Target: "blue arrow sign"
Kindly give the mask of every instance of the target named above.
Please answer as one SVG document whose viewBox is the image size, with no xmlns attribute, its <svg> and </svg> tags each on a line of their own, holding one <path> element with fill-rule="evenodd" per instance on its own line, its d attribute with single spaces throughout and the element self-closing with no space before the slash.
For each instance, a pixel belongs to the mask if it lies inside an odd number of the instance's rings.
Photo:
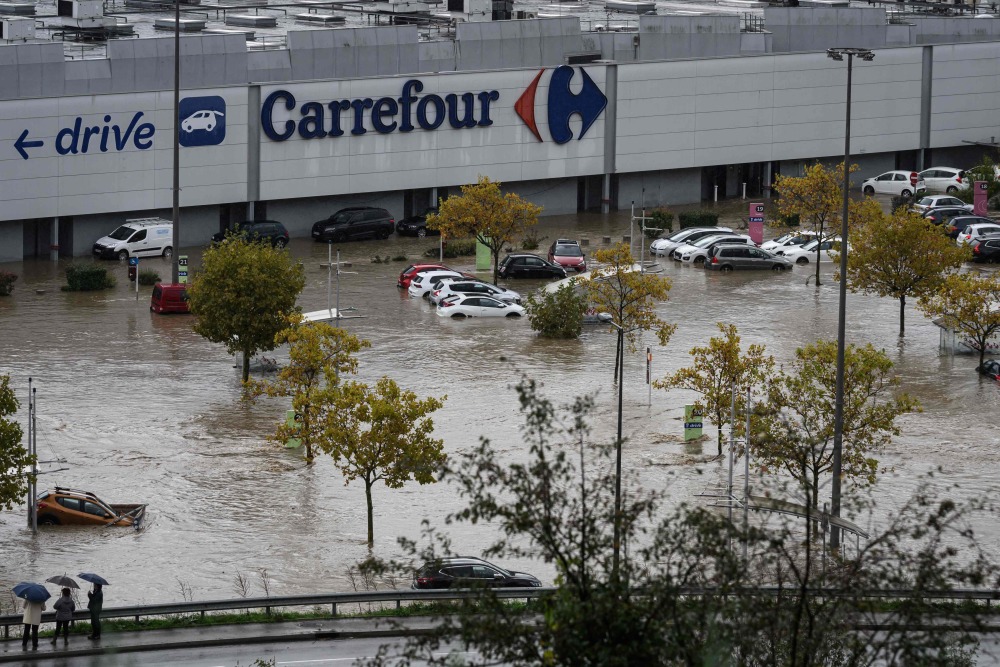
<svg viewBox="0 0 1000 667">
<path fill-rule="evenodd" d="M 26 128 L 15 142 L 14 146 L 24 160 L 28 160 L 29 156 L 24 149 L 27 148 L 32 148 L 44 146 L 44 141 L 40 140 L 26 141 L 29 132 Z"/>
<path fill-rule="evenodd" d="M 749 222 L 759 223 L 763 223 L 764 221 L 764 217 L 753 216 L 749 218 Z"/>
</svg>

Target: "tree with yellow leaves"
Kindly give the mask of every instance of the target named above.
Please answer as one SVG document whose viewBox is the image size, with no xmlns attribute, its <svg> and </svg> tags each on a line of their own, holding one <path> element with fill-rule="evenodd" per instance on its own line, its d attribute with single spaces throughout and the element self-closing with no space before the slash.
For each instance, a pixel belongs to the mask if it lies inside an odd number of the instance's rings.
<svg viewBox="0 0 1000 667">
<path fill-rule="evenodd" d="M 807 226 L 816 232 L 821 239 L 832 235 L 827 230 L 840 223 L 843 205 L 843 194 L 842 190 L 844 167 L 843 162 L 833 168 L 828 168 L 819 163 L 805 167 L 805 174 L 800 177 L 777 176 L 774 189 L 778 194 L 778 210 L 783 217 L 798 216 L 801 225 Z M 815 284 L 820 285 L 820 248 L 817 244 Z M 850 167 L 852 173 L 858 170 L 857 164 Z"/>
<path fill-rule="evenodd" d="M 502 194 L 499 182 L 491 181 L 488 177 L 480 176 L 476 184 L 461 186 L 462 195 L 440 200 L 438 213 L 429 215 L 426 222 L 427 228 L 438 230 L 444 237 L 457 238 L 473 235 L 481 243 L 489 248 L 493 257 L 493 282 L 497 281 L 500 251 L 521 236 L 527 228 L 535 225 L 542 208 L 524 200 L 515 193 Z"/>
<path fill-rule="evenodd" d="M 314 451 L 324 438 L 328 420 L 337 416 L 330 413 L 330 407 L 335 401 L 337 388 L 343 374 L 356 373 L 358 363 L 355 354 L 371 345 L 368 341 L 360 339 L 343 329 L 321 322 L 303 324 L 294 323 L 275 336 L 276 345 L 289 344 L 289 363 L 279 370 L 274 380 L 249 381 L 245 384 L 248 397 L 251 401 L 262 395 L 273 397 L 292 396 L 292 408 L 298 416 L 296 425 L 280 424 L 270 440 L 283 444 L 291 439 L 299 439 L 305 449 L 305 461 L 310 464 L 314 462 Z"/>
<path fill-rule="evenodd" d="M 880 205 L 873 200 L 866 200 L 878 210 L 872 215 L 853 217 L 848 258 L 847 286 L 853 291 L 891 297 L 899 300 L 899 336 L 905 336 L 905 308 L 907 296 L 917 298 L 934 293 L 943 282 L 947 273 L 959 268 L 970 256 L 968 246 L 958 246 L 945 233 L 942 226 L 935 225 L 927 219 L 901 208 L 889 215 L 882 213 Z"/>
<path fill-rule="evenodd" d="M 991 339 L 1000 333 L 1000 274 L 961 273 L 949 275 L 937 291 L 920 299 L 918 306 L 928 317 L 941 319 L 944 326 L 966 336 L 979 351 L 979 366 L 983 365 L 987 346 Z"/>
</svg>

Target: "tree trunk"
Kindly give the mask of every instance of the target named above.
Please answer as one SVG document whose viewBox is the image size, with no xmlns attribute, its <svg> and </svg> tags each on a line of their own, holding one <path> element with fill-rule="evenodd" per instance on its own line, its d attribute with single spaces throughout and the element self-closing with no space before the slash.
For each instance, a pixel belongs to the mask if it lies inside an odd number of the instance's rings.
<svg viewBox="0 0 1000 667">
<path fill-rule="evenodd" d="M 721 415 L 717 415 L 717 434 L 718 456 L 722 456 L 723 452 L 723 443 L 722 426 Z"/>
<path fill-rule="evenodd" d="M 905 294 L 900 297 L 899 325 L 899 336 L 904 338 L 905 334 L 905 322 L 904 318 L 905 304 Z"/>
<path fill-rule="evenodd" d="M 373 508 L 371 491 L 372 487 L 372 484 L 366 481 L 366 485 L 365 489 L 366 493 L 367 509 L 367 533 L 368 545 L 370 549 L 373 547 L 374 540 L 373 533 Z"/>
<path fill-rule="evenodd" d="M 981 339 L 980 343 L 979 364 L 979 368 L 982 368 L 985 360 L 985 356 L 987 340 L 985 336 Z"/>
<path fill-rule="evenodd" d="M 249 380 L 250 356 L 250 351 L 244 349 L 243 353 L 242 366 L 242 382 L 245 383 Z"/>
<path fill-rule="evenodd" d="M 614 378 L 617 380 L 619 377 L 619 364 L 622 359 L 621 348 L 623 343 L 621 335 L 616 336 L 617 340 L 615 361 L 614 374 Z"/>
<path fill-rule="evenodd" d="M 494 251 L 491 249 L 493 256 L 493 283 L 496 284 L 498 280 L 499 253 L 500 249 L 499 248 Z"/>
<path fill-rule="evenodd" d="M 819 235 L 817 236 L 818 242 L 816 252 L 816 267 L 815 280 L 816 286 L 820 286 L 820 265 L 821 249 L 823 237 L 823 225 L 820 225 L 819 230 Z M 841 280 L 847 279 L 842 275 Z"/>
</svg>

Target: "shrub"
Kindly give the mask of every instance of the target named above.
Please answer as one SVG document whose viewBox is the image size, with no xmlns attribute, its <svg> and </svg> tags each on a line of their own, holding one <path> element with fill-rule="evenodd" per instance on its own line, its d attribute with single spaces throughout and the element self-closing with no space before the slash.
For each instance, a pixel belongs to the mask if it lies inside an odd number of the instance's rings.
<svg viewBox="0 0 1000 667">
<path fill-rule="evenodd" d="M 654 239 L 664 234 L 667 234 L 673 231 L 674 214 L 666 209 L 654 209 L 649 215 L 652 219 L 651 226 L 659 229 L 659 231 L 648 230 L 644 230 L 645 236 L 650 239 Z"/>
<path fill-rule="evenodd" d="M 390 262 L 390 256 L 388 255 L 383 258 L 378 255 L 371 258 L 371 263 L 379 264 L 388 263 Z"/>
<path fill-rule="evenodd" d="M 13 273 L 0 270 L 0 296 L 9 296 L 12 292 L 14 283 L 17 279 L 17 276 Z"/>
<path fill-rule="evenodd" d="M 522 237 L 521 246 L 523 250 L 536 250 L 547 237 L 540 237 L 535 229 L 533 228 L 526 230 Z"/>
<path fill-rule="evenodd" d="M 800 224 L 800 214 L 794 214 L 779 216 L 779 221 L 783 226 L 792 227 L 798 227 Z"/>
<path fill-rule="evenodd" d="M 149 269 L 144 269 L 139 271 L 138 276 L 138 281 L 140 285 L 147 286 L 151 286 L 161 281 L 161 277 L 155 270 Z"/>
<path fill-rule="evenodd" d="M 454 240 L 447 240 L 444 245 L 443 257 L 447 258 L 454 258 L 462 256 L 474 256 L 476 253 L 476 239 L 456 239 Z M 440 249 L 436 246 L 425 251 L 424 256 L 432 258 L 437 258 Z"/>
<path fill-rule="evenodd" d="M 718 224 L 718 214 L 710 211 L 700 210 L 680 213 L 678 216 L 679 226 L 681 229 L 691 227 L 710 226 L 714 226 Z"/>
<path fill-rule="evenodd" d="M 108 274 L 107 268 L 94 264 L 87 265 L 75 265 L 66 269 L 67 285 L 62 288 L 66 291 L 94 291 L 112 288 L 116 283 L 114 277 Z"/>
<path fill-rule="evenodd" d="M 578 338 L 582 331 L 582 320 L 587 308 L 586 300 L 579 295 L 573 286 L 563 285 L 554 293 L 543 290 L 530 295 L 525 304 L 531 328 L 544 337 L 562 339 Z"/>
<path fill-rule="evenodd" d="M 398 254 L 394 256 L 393 255 L 392 260 L 394 262 L 403 262 L 407 261 L 407 256 L 404 254 Z"/>
</svg>

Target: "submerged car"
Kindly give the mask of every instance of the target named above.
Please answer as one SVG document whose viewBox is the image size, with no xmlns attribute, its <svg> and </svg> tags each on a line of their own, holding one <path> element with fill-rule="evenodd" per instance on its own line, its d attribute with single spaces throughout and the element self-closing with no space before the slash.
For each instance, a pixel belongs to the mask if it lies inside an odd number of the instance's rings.
<svg viewBox="0 0 1000 667">
<path fill-rule="evenodd" d="M 791 260 L 768 251 L 745 244 L 717 244 L 709 253 L 709 258 L 705 263 L 704 267 L 709 270 L 717 270 L 723 272 L 727 272 L 735 270 L 771 270 L 777 272 L 781 272 L 792 269 L 794 265 Z"/>
<path fill-rule="evenodd" d="M 814 240 L 801 246 L 793 247 L 787 247 L 780 250 L 776 251 L 776 255 L 784 257 L 798 264 L 807 264 L 817 260 L 817 249 L 819 252 L 819 261 L 823 262 L 834 261 L 830 251 L 839 251 L 841 244 L 840 237 L 821 240 Z"/>
<path fill-rule="evenodd" d="M 583 272 L 587 270 L 586 259 L 581 247 L 577 241 L 566 239 L 558 239 L 550 246 L 547 258 L 549 262 L 560 265 L 565 269 L 573 269 L 579 272 Z"/>
<path fill-rule="evenodd" d="M 422 272 L 433 270 L 451 270 L 448 266 L 438 263 L 426 263 L 422 264 L 414 264 L 409 266 L 401 272 L 397 282 L 397 287 L 404 288 L 408 288 L 413 278 Z"/>
<path fill-rule="evenodd" d="M 438 235 L 441 233 L 436 229 L 431 229 L 426 226 L 426 218 L 431 215 L 438 213 L 438 209 L 434 207 L 429 207 L 420 214 L 401 219 L 396 224 L 396 232 L 401 235 L 415 236 L 421 238 L 432 235 Z"/>
<path fill-rule="evenodd" d="M 440 316 L 456 318 L 473 317 L 499 317 L 518 318 L 524 315 L 525 309 L 517 304 L 505 302 L 492 297 L 473 294 L 455 294 L 441 301 L 437 307 L 437 312 Z"/>
<path fill-rule="evenodd" d="M 110 504 L 103 501 L 94 494 L 86 491 L 57 487 L 53 490 L 44 492 L 38 497 L 37 504 L 38 523 L 44 525 L 80 525 L 103 526 L 122 526 L 140 528 L 145 517 L 146 504 Z"/>
<path fill-rule="evenodd" d="M 818 234 L 818 232 L 807 230 L 789 232 L 769 241 L 764 242 L 759 248 L 769 252 L 774 252 L 787 246 L 800 246 L 814 239 Z"/>
<path fill-rule="evenodd" d="M 506 570 L 481 559 L 472 557 L 450 557 L 427 563 L 415 573 L 411 587 L 415 589 L 437 589 L 479 587 L 511 588 L 516 587 L 541 587 L 541 583 L 535 576 L 525 573 Z"/>
<path fill-rule="evenodd" d="M 521 304 L 521 295 L 517 292 L 477 279 L 464 279 L 444 278 L 436 281 L 432 286 L 433 290 L 428 296 L 429 300 L 436 305 L 455 294 L 472 294 L 491 297 L 509 303 Z"/>
<path fill-rule="evenodd" d="M 986 360 L 978 369 L 979 373 L 996 380 L 1000 380 L 1000 360 L 990 359 L 992 360 Z"/>
<path fill-rule="evenodd" d="M 528 253 L 519 253 L 506 256 L 499 266 L 499 276 L 506 278 L 566 278 L 566 268 L 550 262 L 536 255 Z"/>
</svg>

